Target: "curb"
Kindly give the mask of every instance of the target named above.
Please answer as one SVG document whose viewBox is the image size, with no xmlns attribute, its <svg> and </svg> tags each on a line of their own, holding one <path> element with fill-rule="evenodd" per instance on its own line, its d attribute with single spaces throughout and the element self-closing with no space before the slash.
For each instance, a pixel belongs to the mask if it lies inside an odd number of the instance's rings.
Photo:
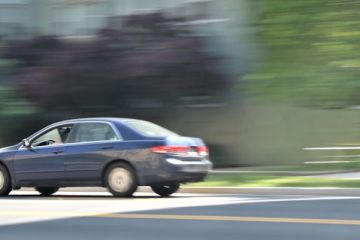
<svg viewBox="0 0 360 240">
<path fill-rule="evenodd" d="M 194 187 L 182 186 L 178 192 L 178 193 L 197 194 L 227 194 L 256 195 L 264 195 L 269 196 L 273 195 L 304 196 L 345 196 L 360 197 L 360 188 L 322 188 L 320 187 L 316 188 L 294 187 Z M 68 188 L 61 188 L 60 192 L 61 191 L 66 192 L 107 192 L 106 188 L 96 187 L 70 187 Z M 137 192 L 144 192 L 148 193 L 153 191 L 148 187 L 139 187 Z M 19 191 L 34 191 L 34 189 L 30 188 L 23 188 Z"/>
<path fill-rule="evenodd" d="M 237 194 L 260 195 L 302 195 L 325 196 L 360 196 L 360 188 L 318 188 L 284 187 L 182 187 L 179 192 L 182 193 L 191 193 L 214 194 Z"/>
</svg>

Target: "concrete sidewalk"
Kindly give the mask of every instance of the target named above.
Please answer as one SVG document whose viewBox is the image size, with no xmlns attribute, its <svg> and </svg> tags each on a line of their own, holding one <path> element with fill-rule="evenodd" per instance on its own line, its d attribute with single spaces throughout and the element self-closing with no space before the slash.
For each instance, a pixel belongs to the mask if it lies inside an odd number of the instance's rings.
<svg viewBox="0 0 360 240">
<path fill-rule="evenodd" d="M 198 187 L 182 186 L 179 191 L 179 193 L 202 194 L 233 194 L 256 195 L 274 195 L 311 196 L 360 196 L 360 188 L 321 188 L 289 187 Z M 106 188 L 96 187 L 70 187 L 68 188 L 61 188 L 60 191 L 65 192 L 107 192 Z M 140 192 L 153 192 L 149 187 L 139 187 L 138 190 Z M 23 188 L 19 191 L 29 191 L 34 190 L 31 188 Z"/>
<path fill-rule="evenodd" d="M 215 194 L 238 194 L 261 195 L 294 195 L 317 196 L 360 196 L 360 188 L 326 188 L 316 187 L 312 188 L 298 187 L 182 187 L 180 190 L 181 193 L 192 193 Z"/>
<path fill-rule="evenodd" d="M 328 178 L 335 178 L 340 179 L 338 178 L 345 179 L 360 179 L 360 172 L 348 172 L 344 173 L 336 173 L 320 175 L 319 175 L 313 177 Z"/>
<path fill-rule="evenodd" d="M 261 174 L 276 175 L 283 176 L 281 175 L 292 176 L 321 176 L 343 174 L 354 174 L 354 173 L 358 175 L 358 178 L 360 178 L 360 172 L 359 172 L 352 170 L 343 170 L 321 171 L 300 171 L 278 170 L 255 170 L 243 168 L 223 168 L 219 169 L 215 169 L 211 171 L 211 174 L 239 174 L 243 173 L 248 174 Z"/>
</svg>

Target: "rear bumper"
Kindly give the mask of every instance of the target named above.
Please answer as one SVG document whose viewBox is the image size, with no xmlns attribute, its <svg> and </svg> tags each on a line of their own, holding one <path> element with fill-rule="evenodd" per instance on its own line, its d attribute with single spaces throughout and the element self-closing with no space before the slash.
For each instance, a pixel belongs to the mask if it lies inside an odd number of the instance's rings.
<svg viewBox="0 0 360 240">
<path fill-rule="evenodd" d="M 209 160 L 195 161 L 185 161 L 175 158 L 166 158 L 166 162 L 171 166 L 173 171 L 177 172 L 188 173 L 207 173 L 212 169 L 213 165 Z"/>
<path fill-rule="evenodd" d="M 161 168 L 157 170 L 158 174 L 150 176 L 148 175 L 144 182 L 144 185 L 149 185 L 163 183 L 170 183 L 174 182 L 178 183 L 199 182 L 204 180 L 212 169 L 213 165 L 208 159 L 199 160 L 195 161 L 187 161 L 172 157 L 167 157 L 161 160 Z"/>
</svg>

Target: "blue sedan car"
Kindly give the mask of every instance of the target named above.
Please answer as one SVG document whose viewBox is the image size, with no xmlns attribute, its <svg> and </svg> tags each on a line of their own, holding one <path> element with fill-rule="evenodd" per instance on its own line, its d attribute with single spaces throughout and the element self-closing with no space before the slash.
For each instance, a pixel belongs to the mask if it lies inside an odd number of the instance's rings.
<svg viewBox="0 0 360 240">
<path fill-rule="evenodd" d="M 0 149 L 0 197 L 9 194 L 11 190 L 23 187 L 35 187 L 42 195 L 47 196 L 56 192 L 60 187 L 79 186 L 104 186 L 115 196 L 120 197 L 130 197 L 136 190 L 138 186 L 151 186 L 154 192 L 162 196 L 168 196 L 177 191 L 181 183 L 202 181 L 207 175 L 212 166 L 208 158 L 208 149 L 200 138 L 183 137 L 157 125 L 146 121 L 132 119 L 112 118 L 87 118 L 63 121 L 53 124 L 35 133 L 18 144 Z"/>
</svg>

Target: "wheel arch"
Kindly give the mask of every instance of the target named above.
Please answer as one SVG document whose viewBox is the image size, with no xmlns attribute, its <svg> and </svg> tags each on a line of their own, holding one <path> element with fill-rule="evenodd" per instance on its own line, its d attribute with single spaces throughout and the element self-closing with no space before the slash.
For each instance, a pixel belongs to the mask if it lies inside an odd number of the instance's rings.
<svg viewBox="0 0 360 240">
<path fill-rule="evenodd" d="M 10 171 L 9 167 L 6 165 L 4 161 L 0 159 L 0 165 L 6 169 L 4 170 L 6 170 L 9 177 L 11 187 L 13 187 L 13 183 L 14 181 L 13 176 Z"/>
</svg>

